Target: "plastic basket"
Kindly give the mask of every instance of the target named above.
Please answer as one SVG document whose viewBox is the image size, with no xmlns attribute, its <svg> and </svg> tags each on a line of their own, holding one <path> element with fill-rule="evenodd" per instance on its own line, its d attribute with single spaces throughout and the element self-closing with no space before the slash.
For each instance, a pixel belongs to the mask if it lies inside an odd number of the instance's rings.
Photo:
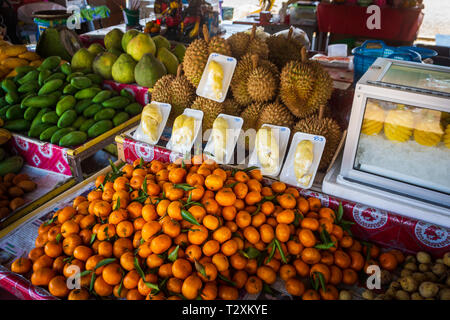
<svg viewBox="0 0 450 320">
<path fill-rule="evenodd" d="M 433 57 L 438 55 L 438 52 L 434 50 L 426 48 L 413 46 L 403 46 L 398 48 L 404 49 L 411 50 L 416 52 L 420 54 L 422 59 L 425 59 Z"/>
<path fill-rule="evenodd" d="M 396 47 L 391 47 L 386 45 L 383 41 L 377 40 L 367 40 L 359 47 L 353 49 L 352 52 L 354 55 L 354 83 L 356 83 L 364 74 L 375 61 L 379 57 L 389 58 L 399 60 L 413 61 L 417 62 L 421 62 L 421 56 L 416 52 L 408 49 Z M 373 45 L 374 47 L 368 47 L 368 45 Z"/>
</svg>

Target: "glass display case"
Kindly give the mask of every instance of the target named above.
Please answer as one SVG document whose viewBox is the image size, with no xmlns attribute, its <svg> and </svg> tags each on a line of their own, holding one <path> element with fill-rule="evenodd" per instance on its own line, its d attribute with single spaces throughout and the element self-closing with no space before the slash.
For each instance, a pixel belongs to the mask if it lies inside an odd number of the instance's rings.
<svg viewBox="0 0 450 320">
<path fill-rule="evenodd" d="M 450 217 L 450 68 L 403 61 L 379 58 L 356 85 L 351 117 L 339 175 L 339 180 L 343 183 L 348 182 L 362 191 L 370 189 L 381 195 L 389 194 L 392 199 L 402 199 L 409 203 L 417 203 L 424 207 L 429 206 L 436 207 Z"/>
</svg>

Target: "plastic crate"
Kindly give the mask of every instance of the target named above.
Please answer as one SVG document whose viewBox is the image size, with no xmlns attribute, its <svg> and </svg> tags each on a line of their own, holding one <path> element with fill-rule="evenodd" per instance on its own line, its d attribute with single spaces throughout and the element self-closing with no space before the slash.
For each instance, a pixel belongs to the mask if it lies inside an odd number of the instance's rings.
<svg viewBox="0 0 450 320">
<path fill-rule="evenodd" d="M 399 47 L 391 47 L 386 45 L 383 41 L 377 40 L 367 40 L 359 47 L 353 49 L 352 52 L 354 55 L 354 84 L 358 81 L 375 61 L 379 57 L 389 58 L 399 60 L 411 61 L 420 62 L 422 61 L 421 55 L 415 51 Z M 372 45 L 374 47 L 368 47 L 368 45 Z"/>
</svg>

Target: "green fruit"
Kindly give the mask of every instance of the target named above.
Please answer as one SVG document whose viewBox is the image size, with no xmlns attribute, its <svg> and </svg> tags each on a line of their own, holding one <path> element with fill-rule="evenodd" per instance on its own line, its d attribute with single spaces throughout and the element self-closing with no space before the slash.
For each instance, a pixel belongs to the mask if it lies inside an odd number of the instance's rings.
<svg viewBox="0 0 450 320">
<path fill-rule="evenodd" d="M 8 93 L 9 92 L 13 91 L 16 92 L 17 90 L 16 83 L 15 85 L 14 81 L 9 78 L 7 78 L 2 81 L 1 86 L 4 91 Z"/>
<path fill-rule="evenodd" d="M 41 109 L 40 108 L 30 107 L 29 107 L 25 110 L 24 115 L 24 119 L 27 120 L 32 121 L 34 119 Z"/>
<path fill-rule="evenodd" d="M 57 72 L 55 73 L 54 73 L 44 80 L 44 84 L 50 81 L 54 80 L 59 79 L 64 81 L 66 79 L 66 75 L 61 72 Z"/>
<path fill-rule="evenodd" d="M 76 52 L 73 56 L 71 62 L 72 70 L 75 71 L 88 70 L 90 73 L 92 70 L 92 63 L 95 57 L 95 55 L 94 55 L 85 48 L 82 48 Z"/>
<path fill-rule="evenodd" d="M 68 95 L 60 99 L 56 105 L 56 113 L 58 116 L 58 117 L 62 115 L 66 110 L 73 109 L 77 102 L 74 96 Z"/>
<path fill-rule="evenodd" d="M 90 106 L 83 111 L 83 116 L 86 118 L 90 118 L 94 117 L 96 113 L 100 111 L 102 108 L 103 107 L 99 104 L 91 104 Z"/>
<path fill-rule="evenodd" d="M 41 71 L 40 72 L 38 78 L 38 83 L 41 87 L 43 85 L 46 79 L 52 75 L 52 72 L 49 70 L 45 69 Z"/>
<path fill-rule="evenodd" d="M 38 68 L 39 71 L 46 70 L 52 70 L 56 68 L 60 65 L 61 59 L 61 57 L 59 56 L 51 56 L 47 58 L 46 58 Z"/>
<path fill-rule="evenodd" d="M 114 109 L 110 108 L 102 108 L 100 111 L 95 114 L 94 119 L 96 121 L 105 120 L 109 120 L 113 118 L 116 112 Z"/>
<path fill-rule="evenodd" d="M 35 68 L 35 67 L 27 65 L 23 65 L 25 66 L 19 66 L 15 68 L 15 71 L 19 74 L 24 73 L 22 74 L 26 74 L 36 69 Z"/>
<path fill-rule="evenodd" d="M 3 127 L 5 129 L 12 131 L 21 132 L 26 131 L 30 128 L 31 124 L 31 122 L 27 120 L 23 119 L 17 119 L 15 120 L 7 121 Z"/>
<path fill-rule="evenodd" d="M 110 98 L 112 95 L 113 94 L 112 91 L 108 90 L 101 90 L 93 99 L 92 97 L 92 102 L 95 103 L 101 103 L 106 100 Z"/>
<path fill-rule="evenodd" d="M 91 80 L 93 84 L 101 85 L 103 83 L 103 79 L 100 75 L 92 73 L 88 73 L 87 75 L 86 73 L 86 77 L 87 77 Z"/>
<path fill-rule="evenodd" d="M 100 54 L 94 59 L 93 66 L 93 71 L 104 79 L 111 80 L 112 78 L 112 67 L 116 61 L 118 57 L 118 56 L 112 53 L 108 52 L 105 52 Z"/>
<path fill-rule="evenodd" d="M 132 103 L 125 108 L 125 112 L 126 112 L 132 116 L 133 116 L 137 115 L 141 113 L 143 108 L 139 103 Z"/>
<path fill-rule="evenodd" d="M 90 138 L 93 138 L 98 136 L 112 129 L 113 128 L 113 124 L 112 121 L 108 120 L 102 120 L 97 122 L 89 128 L 87 133 Z"/>
<path fill-rule="evenodd" d="M 113 124 L 115 127 L 129 120 L 130 117 L 129 116 L 127 112 L 120 112 L 116 114 L 112 120 Z"/>
<path fill-rule="evenodd" d="M 120 96 L 126 97 L 127 98 L 132 102 L 136 101 L 135 100 L 135 96 L 128 90 L 124 88 L 120 92 Z"/>
<path fill-rule="evenodd" d="M 131 83 L 135 82 L 134 72 L 136 65 L 136 63 L 130 55 L 126 54 L 121 54 L 115 62 L 112 67 L 111 73 L 113 78 L 116 82 L 123 83 Z"/>
<path fill-rule="evenodd" d="M 43 131 L 53 126 L 53 124 L 45 123 L 40 123 L 30 127 L 28 132 L 28 136 L 34 138 L 38 138 Z"/>
<path fill-rule="evenodd" d="M 59 98 L 55 93 L 55 95 L 49 94 L 51 95 L 34 96 L 30 96 L 24 99 L 23 104 L 26 107 L 32 107 L 43 108 L 50 107 L 55 105 Z"/>
<path fill-rule="evenodd" d="M 20 86 L 17 90 L 20 93 L 36 92 L 39 88 L 39 86 L 38 82 L 34 80 L 29 80 L 31 81 L 26 82 Z"/>
<path fill-rule="evenodd" d="M 156 46 L 152 39 L 149 35 L 144 33 L 140 33 L 131 39 L 128 43 L 126 52 L 136 61 L 140 61 L 144 55 L 149 54 L 156 55 Z"/>
<path fill-rule="evenodd" d="M 55 80 L 51 80 L 45 83 L 38 92 L 38 96 L 42 96 L 53 92 L 59 89 L 63 84 L 63 80 L 59 79 L 53 79 Z"/>
<path fill-rule="evenodd" d="M 18 102 L 19 102 L 20 98 L 16 91 L 10 91 L 5 95 L 5 99 L 8 104 L 14 104 Z"/>
<path fill-rule="evenodd" d="M 74 72 L 70 74 L 66 77 L 66 81 L 70 83 L 72 79 L 72 78 L 81 76 L 85 76 L 85 74 L 81 72 Z"/>
<path fill-rule="evenodd" d="M 92 81 L 87 77 L 83 76 L 81 77 L 73 77 L 71 80 L 70 84 L 76 88 L 79 89 L 84 89 L 89 87 L 92 85 Z"/>
<path fill-rule="evenodd" d="M 4 96 L 0 98 L 0 108 L 5 106 L 6 104 L 7 106 L 7 103 L 5 98 Z"/>
<path fill-rule="evenodd" d="M 127 106 L 129 103 L 130 102 L 128 98 L 121 96 L 115 96 L 117 97 L 113 97 L 107 100 L 102 103 L 102 106 L 106 108 L 121 109 Z"/>
<path fill-rule="evenodd" d="M 51 137 L 50 142 L 53 144 L 59 144 L 59 140 L 65 135 L 69 133 L 74 131 L 76 129 L 69 127 L 67 128 L 63 128 L 56 131 Z"/>
<path fill-rule="evenodd" d="M 166 68 L 168 73 L 175 75 L 177 74 L 178 64 L 179 66 L 178 58 L 171 52 L 167 49 L 167 48 L 163 47 L 158 50 L 157 57 L 157 59 L 163 63 Z"/>
<path fill-rule="evenodd" d="M 129 29 L 123 36 L 121 42 L 122 49 L 125 53 L 126 52 L 127 46 L 130 40 L 132 39 L 140 33 L 138 30 L 134 29 Z"/>
<path fill-rule="evenodd" d="M 177 44 L 173 50 L 172 51 L 177 58 L 180 63 L 182 63 L 183 62 L 186 49 L 186 47 L 182 44 Z"/>
<path fill-rule="evenodd" d="M 31 123 L 31 127 L 32 126 L 43 123 L 42 122 L 42 116 L 46 113 L 52 111 L 52 110 L 48 108 L 44 108 L 40 109 L 39 107 L 40 110 L 36 115 L 32 121 Z"/>
<path fill-rule="evenodd" d="M 57 126 L 60 128 L 65 128 L 70 126 L 74 123 L 77 118 L 77 114 L 75 110 L 69 109 L 70 110 L 66 110 L 60 117 L 57 123 Z"/>
<path fill-rule="evenodd" d="M 18 80 L 18 83 L 22 85 L 30 81 L 37 81 L 39 76 L 39 71 L 35 70 L 33 70 L 29 72 L 24 76 L 22 77 Z"/>
<path fill-rule="evenodd" d="M 24 110 L 20 108 L 20 106 L 21 105 L 17 104 L 15 105 L 14 105 L 9 108 L 8 109 L 6 113 L 6 119 L 9 120 L 23 119 L 24 115 Z"/>
<path fill-rule="evenodd" d="M 81 116 L 78 116 L 74 123 L 72 125 L 73 128 L 78 129 L 80 128 L 82 124 L 86 121 L 86 118 L 84 116 L 80 115 Z"/>
<path fill-rule="evenodd" d="M 110 31 L 105 35 L 104 40 L 104 44 L 106 49 L 112 49 L 112 48 L 117 50 L 122 51 L 122 46 L 121 44 L 122 38 L 124 34 L 120 29 L 116 28 L 114 28 L 114 29 Z"/>
<path fill-rule="evenodd" d="M 43 123 L 53 124 L 57 124 L 59 119 L 59 118 L 56 112 L 55 111 L 51 111 L 44 114 L 41 119 Z"/>
<path fill-rule="evenodd" d="M 78 114 L 82 114 L 85 109 L 89 107 L 92 103 L 91 99 L 85 99 L 78 101 L 75 106 L 75 110 Z"/>
<path fill-rule="evenodd" d="M 169 41 L 164 37 L 160 35 L 159 35 L 152 37 L 152 39 L 156 46 L 157 51 L 161 48 L 171 49 L 171 45 Z"/>
<path fill-rule="evenodd" d="M 101 91 L 102 90 L 98 88 L 94 88 L 90 87 L 92 88 L 86 88 L 79 91 L 75 94 L 75 98 L 78 100 L 83 99 L 92 99 L 97 93 Z"/>
<path fill-rule="evenodd" d="M 39 139 L 42 141 L 50 141 L 51 138 L 56 131 L 60 130 L 57 126 L 53 126 L 46 129 L 40 134 Z"/>
<path fill-rule="evenodd" d="M 90 127 L 96 123 L 96 122 L 92 117 L 91 119 L 87 119 L 80 127 L 79 130 L 82 131 L 87 132 Z"/>
<path fill-rule="evenodd" d="M 12 156 L 0 162 L 0 176 L 3 176 L 9 173 L 19 173 L 21 170 L 23 166 L 24 162 L 23 158 L 20 156 Z"/>
<path fill-rule="evenodd" d="M 60 66 L 60 68 L 61 72 L 65 74 L 66 76 L 71 74 L 72 73 L 72 69 L 70 64 L 69 63 L 65 63 Z"/>
<path fill-rule="evenodd" d="M 49 27 L 39 36 L 39 40 L 36 47 L 36 52 L 42 57 L 47 57 L 52 55 L 56 55 L 67 61 L 70 60 L 73 53 L 69 53 L 65 46 L 72 48 L 82 47 L 81 41 L 77 37 L 70 35 L 68 35 L 66 31 L 64 38 L 62 33 L 62 31 L 60 35 L 59 28 Z M 68 41 L 61 41 L 61 37 Z M 70 45 L 66 44 L 70 42 Z"/>
<path fill-rule="evenodd" d="M 9 105 L 7 105 L 0 108 L 0 117 L 2 120 L 6 120 L 6 114 L 7 110 L 12 106 Z"/>
<path fill-rule="evenodd" d="M 72 95 L 74 94 L 79 90 L 73 86 L 70 83 L 66 85 L 63 90 L 63 94 L 67 94 Z"/>
<path fill-rule="evenodd" d="M 87 50 L 92 54 L 95 56 L 96 56 L 101 53 L 104 52 L 105 48 L 100 44 L 98 43 L 94 43 L 90 45 Z"/>
<path fill-rule="evenodd" d="M 145 54 L 142 58 L 136 65 L 134 74 L 135 78 L 137 84 L 144 87 L 152 88 L 158 79 L 167 74 L 166 68 L 163 63 L 158 60 L 151 54 Z"/>
<path fill-rule="evenodd" d="M 85 132 L 81 131 L 73 131 L 69 133 L 68 133 L 62 137 L 59 141 L 59 146 L 64 147 L 75 146 L 83 144 L 87 139 L 87 135 Z"/>
</svg>

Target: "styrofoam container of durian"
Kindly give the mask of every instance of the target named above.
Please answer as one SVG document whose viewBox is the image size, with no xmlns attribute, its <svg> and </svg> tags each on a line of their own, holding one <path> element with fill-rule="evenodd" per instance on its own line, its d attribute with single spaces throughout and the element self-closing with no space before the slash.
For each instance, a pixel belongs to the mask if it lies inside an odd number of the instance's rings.
<svg viewBox="0 0 450 320">
<path fill-rule="evenodd" d="M 252 148 L 250 145 L 251 154 L 249 158 L 249 166 L 255 166 L 260 168 L 262 174 L 266 176 L 273 177 L 277 177 L 280 173 L 285 156 L 287 147 L 289 142 L 290 134 L 290 129 L 287 127 L 278 126 L 267 124 L 263 124 L 260 128 L 268 127 L 272 130 L 276 143 L 278 146 L 278 162 L 274 170 L 269 171 L 265 169 L 262 165 L 260 160 L 258 156 L 258 149 L 256 145 Z M 254 139 L 256 144 L 256 137 L 255 139 Z M 256 134 L 258 135 L 258 130 Z"/>
<path fill-rule="evenodd" d="M 204 152 L 219 164 L 228 164 L 231 162 L 234 151 L 243 123 L 243 119 L 240 117 L 233 116 L 225 114 L 219 114 L 217 118 L 222 118 L 227 121 L 228 127 L 226 135 L 226 144 L 225 146 L 223 160 L 216 154 L 216 142 L 213 135 L 211 130 L 207 143 L 205 147 Z M 217 148 L 221 148 L 218 145 Z"/>
<path fill-rule="evenodd" d="M 151 101 L 150 105 L 156 106 L 161 114 L 163 120 L 159 123 L 157 133 L 157 138 L 154 140 L 147 134 L 144 133 L 142 126 L 142 121 L 145 119 L 141 117 L 141 121 L 137 129 L 134 133 L 133 138 L 136 140 L 147 143 L 155 146 L 158 142 L 165 127 L 171 111 L 171 104 L 158 102 L 156 101 Z"/>
<path fill-rule="evenodd" d="M 201 79 L 197 88 L 196 93 L 199 96 L 216 101 L 221 103 L 225 100 L 237 62 L 235 58 L 228 56 L 223 55 L 216 53 L 210 53 L 208 60 L 203 72 Z M 222 67 L 223 71 L 222 88 L 218 91 L 218 95 L 215 94 L 212 88 L 212 82 L 213 82 L 209 68 L 212 61 L 216 62 Z"/>
<path fill-rule="evenodd" d="M 326 138 L 322 136 L 299 132 L 294 134 L 286 160 L 279 178 L 282 182 L 305 189 L 311 188 L 319 165 L 326 142 Z M 304 172 L 303 178 L 304 182 L 307 176 L 310 176 L 309 181 L 305 184 L 304 184 L 297 180 L 296 165 L 305 163 L 305 159 L 307 159 L 307 152 L 296 154 L 299 143 L 305 140 L 312 142 L 312 149 L 313 159 L 308 168 L 303 167 L 301 172 Z M 299 161 L 296 163 L 296 156 Z"/>
<path fill-rule="evenodd" d="M 171 150 L 175 152 L 178 152 L 185 155 L 191 151 L 193 144 L 198 145 L 200 142 L 201 147 L 201 131 L 203 115 L 203 111 L 186 108 L 181 115 L 194 118 L 194 122 L 193 137 L 189 144 L 181 145 L 176 145 L 174 138 L 174 133 L 176 134 L 172 127 L 172 133 L 171 137 L 166 146 L 166 148 Z M 176 121 L 175 118 L 174 125 Z"/>
</svg>

